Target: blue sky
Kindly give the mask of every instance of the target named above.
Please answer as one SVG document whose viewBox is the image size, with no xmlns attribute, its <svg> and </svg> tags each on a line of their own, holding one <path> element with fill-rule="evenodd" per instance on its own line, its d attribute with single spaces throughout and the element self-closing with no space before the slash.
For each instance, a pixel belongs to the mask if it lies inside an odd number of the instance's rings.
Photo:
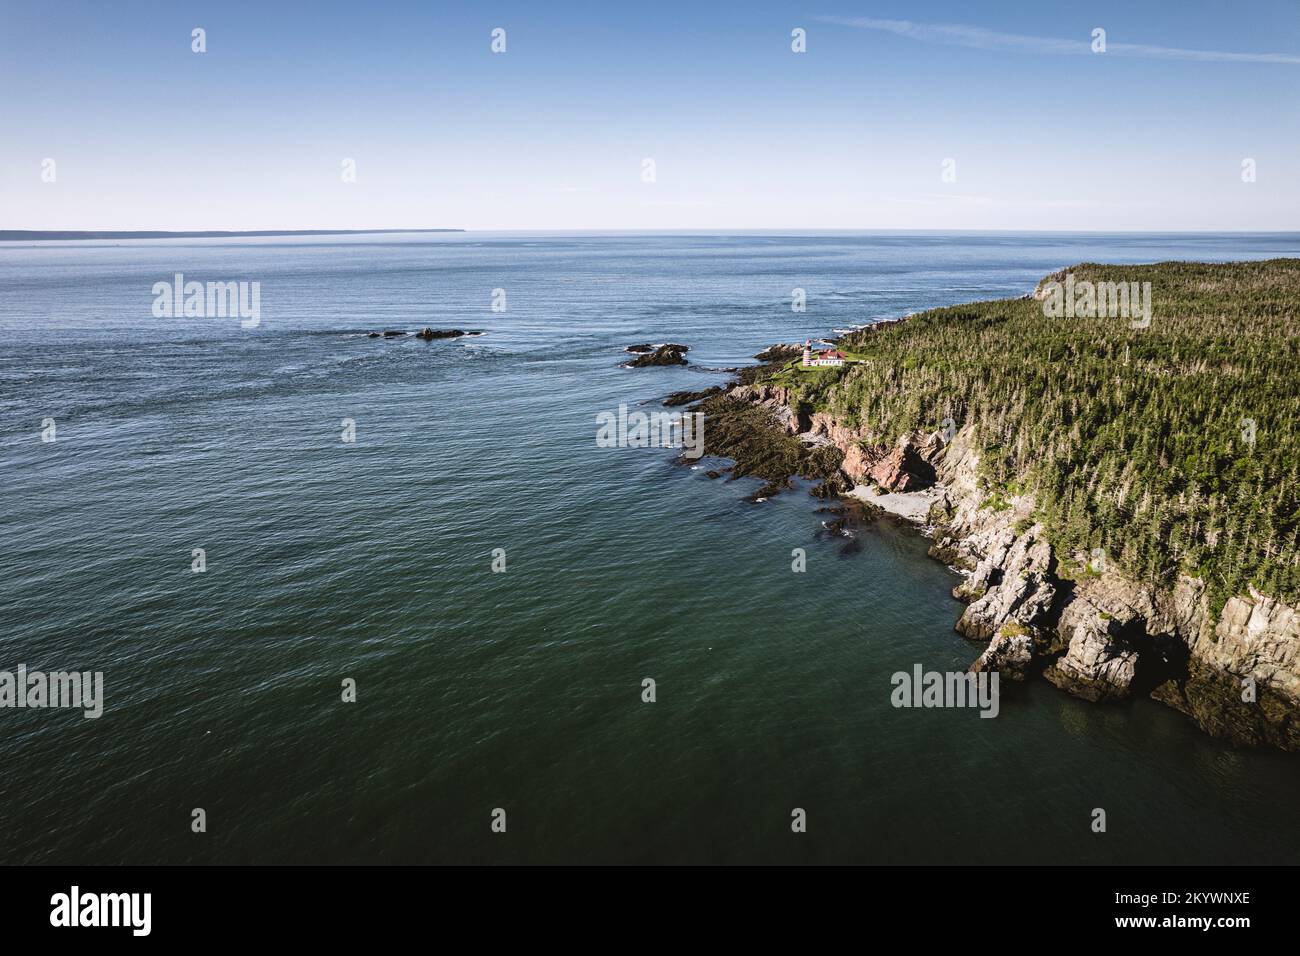
<svg viewBox="0 0 1300 956">
<path fill-rule="evenodd" d="M 1300 225 L 1300 2 L 1028 2 L 484 3 L 95 2 L 0 0 L 0 228 L 174 229 L 345 228 L 450 226 L 475 229 L 902 228 L 1093 230 L 1295 229 Z M 807 53 L 791 52 L 791 29 L 807 30 Z M 506 53 L 491 53 L 491 30 L 506 29 Z M 207 53 L 190 51 L 194 27 L 206 29 Z M 1106 29 L 1107 53 L 1088 48 L 1096 27 Z M 1242 182 L 1242 161 L 1255 160 L 1256 182 Z M 343 160 L 355 160 L 356 182 L 342 182 Z M 41 181 L 45 159 L 54 159 L 55 182 Z M 642 181 L 645 159 L 654 160 L 655 182 Z M 956 181 L 941 178 L 948 158 Z"/>
</svg>

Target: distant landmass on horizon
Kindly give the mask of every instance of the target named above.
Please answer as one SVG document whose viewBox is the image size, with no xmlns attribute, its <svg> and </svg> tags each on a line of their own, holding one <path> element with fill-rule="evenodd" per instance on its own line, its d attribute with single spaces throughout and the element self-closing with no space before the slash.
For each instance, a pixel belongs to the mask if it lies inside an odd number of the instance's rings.
<svg viewBox="0 0 1300 956">
<path fill-rule="evenodd" d="M 27 240 L 149 239 L 156 238 L 215 238 L 238 237 L 315 236 L 337 235 L 464 232 L 462 228 L 430 228 L 426 229 L 329 229 L 307 230 L 206 231 L 160 231 L 154 230 L 94 231 L 44 230 L 0 230 L 0 241 Z"/>
</svg>

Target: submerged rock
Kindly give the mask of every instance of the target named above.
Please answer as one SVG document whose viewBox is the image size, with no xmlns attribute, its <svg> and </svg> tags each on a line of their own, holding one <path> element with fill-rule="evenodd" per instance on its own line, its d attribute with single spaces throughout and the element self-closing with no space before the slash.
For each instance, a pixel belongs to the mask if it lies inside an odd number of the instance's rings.
<svg viewBox="0 0 1300 956">
<path fill-rule="evenodd" d="M 788 486 L 788 482 L 769 482 L 752 494 L 745 498 L 746 501 L 752 503 L 761 503 L 779 494 L 783 489 Z"/>
</svg>

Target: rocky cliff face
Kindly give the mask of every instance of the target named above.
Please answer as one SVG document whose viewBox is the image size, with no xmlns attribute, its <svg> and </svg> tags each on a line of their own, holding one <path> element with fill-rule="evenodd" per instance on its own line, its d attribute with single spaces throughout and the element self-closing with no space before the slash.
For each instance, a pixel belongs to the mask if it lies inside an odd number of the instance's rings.
<svg viewBox="0 0 1300 956">
<path fill-rule="evenodd" d="M 918 434 L 905 437 L 893 446 L 882 444 L 867 430 L 846 427 L 824 412 L 809 413 L 792 408 L 788 388 L 762 383 L 732 387 L 727 394 L 731 397 L 755 404 L 768 410 L 776 424 L 790 435 L 800 435 L 811 441 L 834 445 L 844 454 L 840 467 L 847 479 L 855 483 L 874 483 L 884 491 L 903 492 L 932 486 L 936 479 L 933 461 L 943 445 L 938 436 Z"/>
<path fill-rule="evenodd" d="M 1118 700 L 1145 693 L 1187 714 L 1207 732 L 1239 742 L 1300 750 L 1300 610 L 1256 593 L 1231 598 L 1216 619 L 1200 582 L 1184 577 L 1170 589 L 1158 589 L 1126 579 L 1099 556 L 1065 555 L 1065 566 L 1033 516 L 1034 502 L 1028 495 L 991 503 L 979 488 L 979 450 L 969 426 L 944 441 L 936 434 L 910 434 L 893 446 L 883 445 L 867 430 L 844 427 L 823 411 L 811 414 L 792 409 L 786 388 L 758 384 L 734 387 L 727 394 L 765 407 L 786 434 L 835 446 L 844 454 L 840 467 L 849 482 L 878 484 L 885 491 L 907 491 L 937 482 L 944 492 L 928 516 L 936 538 L 930 554 L 967 574 L 952 594 L 968 605 L 955 625 L 960 634 L 986 645 L 970 668 L 975 671 L 996 670 L 1012 681 L 1041 676 L 1064 691 L 1091 701 Z"/>
<path fill-rule="evenodd" d="M 934 556 L 970 573 L 953 595 L 969 603 L 955 628 L 971 639 L 989 643 L 971 669 L 996 669 L 1013 680 L 1039 674 L 1064 691 L 1092 701 L 1122 699 L 1141 692 L 1183 711 L 1208 732 L 1240 742 L 1300 750 L 1300 610 L 1255 593 L 1230 599 L 1216 621 L 1200 581 L 1184 577 L 1171 589 L 1157 589 L 1125 579 L 1099 556 L 1068 555 L 1068 575 L 1039 525 L 1032 522 L 1033 499 L 1013 498 L 998 511 L 987 505 L 977 486 L 979 456 L 970 430 L 962 430 L 937 457 L 937 474 L 947 491 L 943 507 L 930 517 L 936 526 Z"/>
<path fill-rule="evenodd" d="M 1296 609 L 1251 590 L 1248 596 L 1231 597 L 1214 623 L 1207 614 L 1192 617 L 1186 630 L 1188 654 L 1186 670 L 1156 687 L 1152 696 L 1186 713 L 1211 734 L 1249 742 L 1266 742 L 1290 750 L 1300 750 L 1300 683 L 1300 613 Z"/>
</svg>

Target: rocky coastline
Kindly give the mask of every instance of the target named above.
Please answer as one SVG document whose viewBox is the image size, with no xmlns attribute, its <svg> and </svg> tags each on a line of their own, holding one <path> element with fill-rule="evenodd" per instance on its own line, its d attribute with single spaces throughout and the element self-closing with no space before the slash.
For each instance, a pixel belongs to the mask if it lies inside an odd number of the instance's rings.
<svg viewBox="0 0 1300 956">
<path fill-rule="evenodd" d="M 846 426 L 828 413 L 800 406 L 788 389 L 772 381 L 788 359 L 791 346 L 774 346 L 759 355 L 770 362 L 744 369 L 727 387 L 671 395 L 665 404 L 686 405 L 706 415 L 705 453 L 734 460 L 730 477 L 761 477 L 766 484 L 749 499 L 758 502 L 791 487 L 794 476 L 818 480 L 811 493 L 822 498 L 860 501 L 920 525 L 933 539 L 930 555 L 964 574 L 952 594 L 967 605 L 954 627 L 978 650 L 971 671 L 997 671 L 1012 682 L 1043 678 L 1069 694 L 1091 701 L 1122 701 L 1142 694 L 1181 711 L 1208 733 L 1239 743 L 1300 751 L 1300 610 L 1253 591 L 1231 597 L 1216 615 L 1201 581 L 1183 575 L 1173 586 L 1161 588 L 1128 579 L 1116 569 L 1085 554 L 1058 554 L 1034 516 L 1034 501 L 1030 494 L 990 500 L 979 480 L 980 453 L 973 428 L 904 435 L 897 443 L 883 444 L 867 428 Z"/>
</svg>

